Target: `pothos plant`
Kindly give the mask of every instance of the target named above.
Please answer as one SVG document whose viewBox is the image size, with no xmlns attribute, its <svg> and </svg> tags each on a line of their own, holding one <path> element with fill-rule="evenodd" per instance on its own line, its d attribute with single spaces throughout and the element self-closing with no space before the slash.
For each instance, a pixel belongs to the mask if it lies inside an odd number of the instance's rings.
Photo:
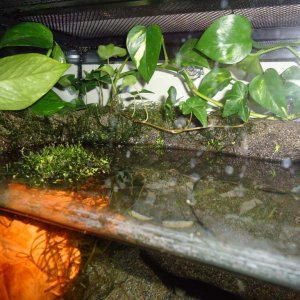
<svg viewBox="0 0 300 300">
<path fill-rule="evenodd" d="M 85 107 L 84 100 L 85 94 L 92 89 L 110 86 L 111 90 L 108 105 L 115 112 L 135 122 L 147 125 L 168 132 L 177 133 L 210 127 L 208 117 L 210 111 L 219 109 L 224 117 L 238 116 L 243 123 L 235 126 L 241 126 L 251 118 L 261 118 L 291 120 L 300 116 L 300 86 L 296 84 L 300 77 L 300 68 L 296 66 L 289 67 L 280 75 L 273 67 L 264 71 L 259 60 L 263 54 L 283 48 L 287 49 L 299 59 L 300 55 L 295 48 L 300 42 L 278 44 L 268 48 L 252 40 L 252 26 L 248 19 L 242 16 L 232 14 L 219 18 L 209 26 L 199 39 L 193 38 L 187 40 L 181 47 L 174 58 L 169 59 L 162 32 L 158 25 L 144 26 L 139 25 L 132 28 L 128 33 L 126 41 L 126 49 L 111 44 L 98 46 L 98 54 L 102 62 L 97 69 L 85 74 L 84 79 L 77 79 L 73 74 L 60 77 L 68 67 L 64 59 L 57 59 L 64 56 L 60 48 L 53 40 L 50 30 L 41 24 L 33 23 L 21 23 L 8 30 L 1 40 L 0 46 L 35 46 L 49 49 L 47 55 L 33 54 L 23 54 L 11 56 L 0 59 L 0 109 L 22 109 L 29 106 L 32 112 L 39 115 L 50 115 L 61 111 L 81 109 Z M 149 82 L 157 70 L 173 73 L 182 79 L 188 90 L 189 97 L 183 101 L 178 101 L 175 87 L 169 87 L 168 96 L 162 104 L 164 116 L 168 121 L 182 114 L 188 118 L 184 128 L 166 128 L 148 122 L 148 117 L 144 120 L 136 118 L 134 112 L 130 115 L 123 111 L 119 99 L 121 94 L 136 86 L 138 81 Z M 70 88 L 79 92 L 79 96 L 71 103 L 62 101 L 50 88 L 57 82 L 59 88 Z M 201 67 L 209 70 L 197 87 L 186 67 Z M 143 99 L 148 90 L 144 89 L 131 92 L 132 99 Z M 226 88 L 226 92 L 220 102 L 214 99 L 215 95 Z M 129 71 L 124 71 L 125 66 L 130 59 L 134 67 Z M 239 70 L 239 76 L 233 76 L 230 70 L 232 66 Z M 118 66 L 110 62 L 111 58 L 123 59 Z M 202 126 L 191 126 L 192 119 L 196 119 Z M 260 113 L 252 109 L 254 103 L 258 104 Z M 159 59 L 162 51 L 164 59 L 161 63 Z M 49 56 L 59 61 L 52 60 Z"/>
</svg>

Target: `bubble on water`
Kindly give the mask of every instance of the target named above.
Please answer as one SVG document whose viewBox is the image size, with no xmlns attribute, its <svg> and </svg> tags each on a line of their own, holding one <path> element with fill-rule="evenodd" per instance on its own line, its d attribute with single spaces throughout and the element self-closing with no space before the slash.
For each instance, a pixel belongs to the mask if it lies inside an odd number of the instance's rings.
<svg viewBox="0 0 300 300">
<path fill-rule="evenodd" d="M 204 150 L 201 149 L 197 151 L 196 156 L 199 157 L 203 155 L 204 151 Z"/>
<path fill-rule="evenodd" d="M 145 202 L 145 203 L 153 205 L 155 203 L 156 199 L 156 194 L 153 192 L 149 191 L 146 197 Z"/>
<path fill-rule="evenodd" d="M 174 122 L 174 126 L 177 128 L 181 129 L 186 127 L 187 123 L 185 118 L 183 117 L 178 117 Z"/>
<path fill-rule="evenodd" d="M 228 175 L 232 175 L 234 172 L 234 168 L 231 166 L 229 165 L 225 167 L 225 173 Z"/>
<path fill-rule="evenodd" d="M 245 174 L 247 168 L 246 165 L 244 165 L 241 167 L 241 171 L 239 175 L 240 178 L 243 178 Z"/>
<path fill-rule="evenodd" d="M 191 206 L 194 206 L 197 202 L 193 194 L 192 193 L 188 193 L 186 201 L 187 204 Z"/>
<path fill-rule="evenodd" d="M 221 0 L 221 1 L 220 5 L 221 9 L 227 9 L 229 6 L 228 0 Z"/>
<path fill-rule="evenodd" d="M 195 158 L 191 158 L 190 162 L 190 166 L 192 169 L 195 168 L 196 164 L 196 159 Z"/>
<path fill-rule="evenodd" d="M 241 147 L 243 154 L 247 154 L 249 149 L 248 139 L 247 134 L 243 134 L 243 137 L 241 143 Z"/>
<path fill-rule="evenodd" d="M 105 187 L 110 188 L 111 186 L 111 181 L 109 178 L 104 181 Z"/>
<path fill-rule="evenodd" d="M 193 173 L 189 176 L 190 178 L 194 183 L 200 180 L 200 175 L 197 173 Z"/>
<path fill-rule="evenodd" d="M 177 185 L 177 179 L 176 178 L 172 178 L 171 180 L 170 178 L 169 185 L 171 187 L 173 187 Z"/>
<path fill-rule="evenodd" d="M 131 151 L 129 150 L 127 150 L 126 155 L 127 160 L 129 157 L 130 159 L 131 153 Z"/>
<path fill-rule="evenodd" d="M 291 191 L 293 193 L 295 193 L 300 194 L 300 185 L 293 187 Z"/>
<path fill-rule="evenodd" d="M 292 160 L 289 158 L 284 158 L 281 162 L 281 166 L 286 169 L 290 168 L 292 164 Z"/>
<path fill-rule="evenodd" d="M 121 190 L 126 188 L 126 184 L 123 182 L 118 182 L 118 185 Z"/>
<path fill-rule="evenodd" d="M 110 126 L 112 127 L 116 127 L 116 126 L 118 123 L 118 119 L 115 117 L 111 117 L 109 120 Z"/>
</svg>

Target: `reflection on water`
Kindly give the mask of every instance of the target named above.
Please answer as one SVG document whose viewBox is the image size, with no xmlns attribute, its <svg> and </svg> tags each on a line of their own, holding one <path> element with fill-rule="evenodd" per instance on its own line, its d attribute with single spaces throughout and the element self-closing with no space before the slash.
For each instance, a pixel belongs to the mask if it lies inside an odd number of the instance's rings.
<svg viewBox="0 0 300 300">
<path fill-rule="evenodd" d="M 202 152 L 160 151 L 140 149 L 119 149 L 110 152 L 112 170 L 111 174 L 92 178 L 71 188 L 63 190 L 59 186 L 41 189 L 26 186 L 15 181 L 1 184 L 0 205 L 4 208 L 56 223 L 78 230 L 172 253 L 184 257 L 294 288 L 300 285 L 300 171 L 299 164 L 291 161 L 288 167 L 282 163 L 274 163 L 211 155 Z"/>
<path fill-rule="evenodd" d="M 44 299 L 48 300 L 55 299 L 63 294 L 69 283 L 78 274 L 80 263 L 80 252 L 77 247 L 72 246 L 69 242 L 67 234 L 62 232 L 59 234 L 52 231 L 41 228 L 40 226 L 6 216 L 0 215 L 0 299 L 3 300 L 35 300 Z"/>
</svg>

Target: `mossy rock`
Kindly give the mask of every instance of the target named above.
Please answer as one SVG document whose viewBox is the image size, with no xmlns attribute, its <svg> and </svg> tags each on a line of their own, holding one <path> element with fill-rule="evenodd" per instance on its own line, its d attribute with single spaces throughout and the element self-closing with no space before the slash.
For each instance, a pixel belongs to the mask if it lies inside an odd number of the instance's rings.
<svg viewBox="0 0 300 300">
<path fill-rule="evenodd" d="M 66 146 L 60 145 L 58 146 L 52 146 L 46 147 L 40 151 L 36 152 L 31 152 L 27 155 L 24 158 L 21 162 L 21 169 L 22 179 L 24 179 L 33 185 L 41 185 L 57 183 L 68 184 L 72 184 L 79 181 L 100 173 L 107 173 L 109 170 L 109 161 L 105 158 L 99 158 L 79 145 Z"/>
</svg>

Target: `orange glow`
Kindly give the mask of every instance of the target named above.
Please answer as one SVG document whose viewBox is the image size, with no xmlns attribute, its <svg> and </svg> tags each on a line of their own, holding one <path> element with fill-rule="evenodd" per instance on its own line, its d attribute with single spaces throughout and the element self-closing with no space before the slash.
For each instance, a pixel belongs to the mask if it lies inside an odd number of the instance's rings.
<svg viewBox="0 0 300 300">
<path fill-rule="evenodd" d="M 13 220 L 0 215 L 0 300 L 52 300 L 63 293 L 67 285 L 78 273 L 80 264 L 80 251 L 69 243 L 66 234 L 59 234 L 42 229 L 37 226 L 17 220 Z"/>
<path fill-rule="evenodd" d="M 105 191 L 101 190 L 87 190 L 86 186 L 82 186 L 79 192 L 58 190 L 32 188 L 20 183 L 10 183 L 5 193 L 9 203 L 13 203 L 17 201 L 22 201 L 23 204 L 27 203 L 31 206 L 36 203 L 40 210 L 41 206 L 43 206 L 57 210 L 63 210 L 68 214 L 68 206 L 73 204 L 85 206 L 85 210 L 86 209 L 92 208 L 94 212 L 109 205 L 109 196 L 105 195 Z"/>
<path fill-rule="evenodd" d="M 80 260 L 80 252 L 76 247 L 69 245 L 68 239 L 66 234 L 58 234 L 41 229 L 37 226 L 16 220 L 11 220 L 0 215 L 0 300 L 52 300 L 63 293 L 68 283 L 75 277 L 79 270 Z M 89 210 L 93 211 L 98 211 L 109 205 L 109 198 L 105 189 L 92 182 L 88 182 L 77 191 L 65 191 L 61 190 L 33 188 L 19 183 L 10 183 L 5 191 L 4 196 L 7 207 L 14 207 L 15 211 L 21 208 L 27 208 L 32 212 L 39 216 L 49 216 L 51 219 L 52 213 L 58 212 L 63 216 L 70 214 L 74 214 L 74 207 L 76 215 L 80 215 L 81 211 Z"/>
</svg>

